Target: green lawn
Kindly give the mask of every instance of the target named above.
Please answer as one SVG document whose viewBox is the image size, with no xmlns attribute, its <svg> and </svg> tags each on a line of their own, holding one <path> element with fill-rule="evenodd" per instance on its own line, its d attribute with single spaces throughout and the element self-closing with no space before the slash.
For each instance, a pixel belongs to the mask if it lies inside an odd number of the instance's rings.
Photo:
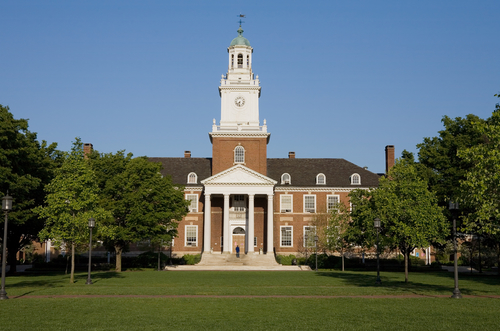
<svg viewBox="0 0 500 331">
<path fill-rule="evenodd" d="M 0 330 L 38 329 L 71 330 L 132 330 L 237 329 L 276 330 L 280 329 L 389 330 L 496 330 L 500 329 L 498 314 L 500 310 L 500 298 L 468 297 L 458 300 L 448 298 L 453 288 L 453 274 L 444 272 L 434 273 L 411 273 L 409 284 L 404 284 L 404 275 L 400 273 L 382 273 L 382 286 L 375 286 L 375 273 L 327 271 L 317 272 L 174 272 L 139 271 L 119 273 L 93 273 L 94 285 L 85 285 L 86 274 L 78 274 L 76 284 L 69 284 L 67 275 L 57 274 L 7 277 L 7 293 L 11 299 L 0 302 Z M 460 275 L 460 288 L 463 295 L 500 296 L 500 277 Z M 116 295 L 119 297 L 56 297 L 60 295 Z M 380 295 L 402 296 L 397 298 L 331 297 L 336 296 L 376 296 Z M 165 297 L 175 295 L 197 295 L 202 297 Z M 423 296 L 409 298 L 403 296 L 415 294 Z M 124 295 L 143 295 L 148 297 L 128 296 Z"/>
</svg>

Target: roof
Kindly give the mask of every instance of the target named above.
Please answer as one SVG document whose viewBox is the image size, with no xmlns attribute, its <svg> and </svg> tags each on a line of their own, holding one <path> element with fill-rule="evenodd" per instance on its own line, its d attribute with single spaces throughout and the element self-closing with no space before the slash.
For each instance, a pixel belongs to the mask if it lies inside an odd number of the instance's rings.
<svg viewBox="0 0 500 331">
<path fill-rule="evenodd" d="M 167 175 L 171 176 L 173 183 L 188 186 L 201 186 L 200 181 L 211 176 L 212 168 L 212 158 L 196 158 L 174 157 L 150 157 L 149 160 L 153 162 L 160 162 L 163 168 L 161 171 L 162 175 L 167 176 Z M 198 177 L 197 184 L 187 184 L 187 175 L 193 171 Z"/>
<path fill-rule="evenodd" d="M 279 183 L 275 186 L 312 187 L 320 186 L 316 184 L 316 176 L 321 173 L 326 176 L 326 184 L 321 186 L 330 187 L 347 187 L 351 188 L 359 186 L 350 184 L 350 176 L 356 173 L 360 175 L 361 179 L 361 183 L 360 187 L 378 187 L 379 175 L 369 171 L 350 162 L 344 159 L 322 158 L 313 159 L 311 158 L 269 158 L 267 161 L 267 177 L 273 179 Z M 159 157 L 153 157 L 148 159 L 153 162 L 161 162 L 163 168 L 161 172 L 164 176 L 169 175 L 171 176 L 173 183 L 188 186 L 201 186 L 201 181 L 212 176 L 212 158 Z M 197 184 L 187 184 L 187 175 L 192 172 L 196 173 L 198 177 Z M 291 177 L 291 185 L 281 185 L 281 175 L 287 172 Z"/>
<path fill-rule="evenodd" d="M 267 176 L 277 181 L 277 186 L 318 186 L 316 183 L 316 176 L 321 173 L 325 175 L 326 179 L 325 187 L 355 187 L 359 185 L 351 185 L 350 176 L 356 173 L 360 175 L 361 179 L 361 183 L 360 187 L 378 187 L 379 175 L 375 174 L 344 159 L 328 158 L 282 158 L 278 159 L 270 157 L 267 161 Z M 288 173 L 291 177 L 291 184 L 281 185 L 281 177 L 284 173 Z"/>
<path fill-rule="evenodd" d="M 238 33 L 238 37 L 235 38 L 231 41 L 230 46 L 242 45 L 249 46 L 250 46 L 250 42 L 242 35 L 244 30 L 241 28 L 241 24 L 239 28 L 237 31 Z"/>
</svg>

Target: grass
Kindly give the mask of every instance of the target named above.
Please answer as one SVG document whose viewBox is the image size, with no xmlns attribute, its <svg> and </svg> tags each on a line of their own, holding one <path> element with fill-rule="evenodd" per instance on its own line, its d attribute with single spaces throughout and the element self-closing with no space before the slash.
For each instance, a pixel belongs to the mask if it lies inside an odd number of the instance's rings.
<svg viewBox="0 0 500 331">
<path fill-rule="evenodd" d="M 86 273 L 77 274 L 76 284 L 69 284 L 68 275 L 56 274 L 7 277 L 7 290 L 10 300 L 0 302 L 0 324 L 2 330 L 36 329 L 75 330 L 152 330 L 229 329 L 282 330 L 286 329 L 381 330 L 446 330 L 452 328 L 459 330 L 498 330 L 500 326 L 497 316 L 500 309 L 500 299 L 480 297 L 466 297 L 460 300 L 449 299 L 453 286 L 453 273 L 410 273 L 410 282 L 405 285 L 403 273 L 382 273 L 382 286 L 374 286 L 376 273 L 327 271 L 317 272 L 188 272 L 170 272 L 138 271 L 121 273 L 105 272 L 93 274 L 93 285 L 85 285 Z M 460 288 L 463 295 L 500 296 L 500 281 L 499 277 L 460 275 Z M 119 297 L 56 297 L 60 295 L 116 295 Z M 203 297 L 166 297 L 176 295 L 200 295 Z M 379 298 L 380 295 L 400 296 L 396 298 Z M 373 296 L 368 298 L 331 296 Z M 151 297 L 129 297 L 125 295 L 142 295 Z M 415 294 L 423 297 L 402 297 Z"/>
</svg>

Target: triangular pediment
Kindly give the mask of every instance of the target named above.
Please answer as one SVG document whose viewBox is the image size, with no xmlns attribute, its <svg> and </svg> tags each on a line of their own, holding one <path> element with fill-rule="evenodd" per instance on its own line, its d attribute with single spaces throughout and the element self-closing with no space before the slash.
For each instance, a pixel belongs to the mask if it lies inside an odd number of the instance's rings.
<svg viewBox="0 0 500 331">
<path fill-rule="evenodd" d="M 241 185 L 274 186 L 277 182 L 274 180 L 257 172 L 242 165 L 236 165 L 228 169 L 212 176 L 200 182 L 205 186 L 218 185 Z"/>
</svg>

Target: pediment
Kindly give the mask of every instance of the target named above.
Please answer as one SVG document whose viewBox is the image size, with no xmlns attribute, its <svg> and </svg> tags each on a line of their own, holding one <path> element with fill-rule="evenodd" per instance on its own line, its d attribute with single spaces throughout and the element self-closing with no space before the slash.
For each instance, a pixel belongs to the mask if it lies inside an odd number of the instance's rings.
<svg viewBox="0 0 500 331">
<path fill-rule="evenodd" d="M 242 165 L 236 165 L 228 169 L 212 176 L 200 182 L 206 186 L 233 185 L 240 185 L 263 186 L 272 186 L 276 185 L 276 181 L 268 177 L 261 174 Z"/>
</svg>

